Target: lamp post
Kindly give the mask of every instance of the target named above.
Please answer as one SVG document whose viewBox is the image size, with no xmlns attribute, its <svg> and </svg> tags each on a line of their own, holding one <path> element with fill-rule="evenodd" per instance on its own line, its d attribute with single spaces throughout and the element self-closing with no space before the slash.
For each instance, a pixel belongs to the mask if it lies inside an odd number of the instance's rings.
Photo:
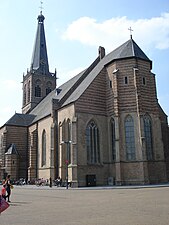
<svg viewBox="0 0 169 225">
<path fill-rule="evenodd" d="M 69 157 L 69 148 L 71 141 L 62 141 L 61 144 L 66 144 L 66 162 L 65 160 L 66 166 L 66 189 L 68 189 L 68 171 Z"/>
</svg>

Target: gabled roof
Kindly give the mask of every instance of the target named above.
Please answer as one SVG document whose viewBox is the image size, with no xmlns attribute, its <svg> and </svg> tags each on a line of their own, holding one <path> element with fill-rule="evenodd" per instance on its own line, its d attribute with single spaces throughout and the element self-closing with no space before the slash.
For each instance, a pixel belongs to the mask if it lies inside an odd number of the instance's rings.
<svg viewBox="0 0 169 225">
<path fill-rule="evenodd" d="M 15 144 L 12 143 L 5 153 L 5 154 L 12 155 L 18 155 L 18 152 L 16 148 Z"/>
<path fill-rule="evenodd" d="M 5 125 L 28 126 L 34 123 L 39 120 L 44 118 L 48 116 L 52 113 L 53 101 L 58 104 L 59 109 L 60 108 L 69 104 L 76 101 L 89 86 L 96 77 L 106 65 L 116 60 L 121 60 L 133 57 L 141 59 L 152 63 L 151 61 L 134 41 L 132 38 L 111 52 L 101 59 L 99 61 L 99 57 L 85 70 L 69 80 L 65 83 L 51 92 L 28 114 L 15 114 Z"/>
<path fill-rule="evenodd" d="M 64 96 L 71 88 L 82 75 L 83 75 L 84 71 L 83 71 L 77 75 L 76 76 L 72 78 L 68 81 L 54 90 L 45 97 L 29 114 L 36 115 L 33 120 L 32 123 L 33 123 L 51 114 L 52 112 L 52 101 L 53 99 L 59 102 Z"/>
<path fill-rule="evenodd" d="M 71 88 L 78 79 L 83 75 L 84 71 L 83 71 L 59 87 L 54 90 L 45 97 L 29 114 L 25 114 L 15 113 L 3 126 L 9 125 L 10 126 L 19 126 L 26 127 L 34 123 L 39 120 L 48 116 L 52 113 L 52 101 L 53 99 L 59 102 L 64 96 Z"/>
<path fill-rule="evenodd" d="M 151 61 L 140 48 L 135 42 L 132 38 L 108 54 L 98 62 L 97 59 L 93 62 L 89 68 L 84 71 L 83 71 L 65 83 L 55 90 L 53 91 L 40 102 L 30 113 L 36 115 L 37 115 L 33 121 L 34 122 L 48 115 L 52 112 L 52 99 L 53 99 L 57 100 L 59 104 L 61 102 L 60 107 L 65 106 L 77 100 L 86 89 L 96 77 L 99 73 L 104 67 L 106 65 L 115 60 L 130 58 L 132 57 L 141 59 L 147 61 L 151 63 Z M 67 96 L 64 100 L 64 96 L 68 94 L 66 93 L 70 93 L 71 94 Z M 78 80 L 81 80 L 77 86 L 74 85 L 79 82 L 78 81 Z M 96 63 L 94 62 L 97 61 Z"/>
<path fill-rule="evenodd" d="M 26 127 L 31 124 L 33 120 L 35 117 L 35 115 L 26 114 L 22 114 L 16 113 L 3 125 L 21 126 Z"/>
<path fill-rule="evenodd" d="M 130 58 L 132 57 L 137 58 L 150 62 L 150 64 L 152 63 L 151 61 L 140 48 L 134 41 L 132 38 L 117 48 L 113 51 L 106 55 L 94 68 L 88 75 L 80 84 L 69 97 L 63 104 L 63 106 L 64 106 L 73 102 L 77 100 L 90 84 L 96 77 L 103 68 L 108 64 L 116 60 L 120 60 Z"/>
</svg>

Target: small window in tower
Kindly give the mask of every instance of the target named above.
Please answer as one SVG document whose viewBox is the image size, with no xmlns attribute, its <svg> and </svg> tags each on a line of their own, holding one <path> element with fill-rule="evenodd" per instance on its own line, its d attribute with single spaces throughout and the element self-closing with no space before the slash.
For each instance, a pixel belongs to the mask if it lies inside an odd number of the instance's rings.
<svg viewBox="0 0 169 225">
<path fill-rule="evenodd" d="M 35 88 L 35 97 L 41 97 L 41 89 L 38 84 Z"/>
<path fill-rule="evenodd" d="M 30 102 L 30 82 L 29 80 L 28 87 L 28 102 Z"/>
<path fill-rule="evenodd" d="M 41 81 L 39 80 L 37 80 L 35 86 L 35 97 L 41 97 Z"/>
<path fill-rule="evenodd" d="M 128 84 L 128 77 L 126 75 L 124 79 L 124 84 Z"/>
<path fill-rule="evenodd" d="M 13 159 L 13 164 L 15 164 L 15 161 Z"/>
<path fill-rule="evenodd" d="M 26 85 L 24 85 L 24 89 L 23 100 L 23 105 L 27 104 L 26 103 Z"/>
<path fill-rule="evenodd" d="M 47 87 L 49 88 L 46 88 L 46 95 L 47 95 L 51 92 L 51 88 Z"/>
<path fill-rule="evenodd" d="M 146 80 L 144 76 L 142 80 L 143 85 L 146 85 Z"/>
<path fill-rule="evenodd" d="M 46 95 L 48 95 L 52 90 L 52 84 L 49 80 L 46 85 Z"/>
<path fill-rule="evenodd" d="M 110 83 L 109 84 L 111 89 L 112 87 L 112 81 L 110 79 Z"/>
</svg>

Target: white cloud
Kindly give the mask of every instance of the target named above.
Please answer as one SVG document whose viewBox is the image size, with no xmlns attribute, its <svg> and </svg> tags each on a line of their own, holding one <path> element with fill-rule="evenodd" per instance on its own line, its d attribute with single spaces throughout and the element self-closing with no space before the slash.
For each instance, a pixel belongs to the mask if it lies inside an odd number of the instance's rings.
<svg viewBox="0 0 169 225">
<path fill-rule="evenodd" d="M 72 22 L 64 33 L 62 38 L 66 40 L 75 40 L 87 45 L 97 46 L 101 45 L 105 47 L 109 50 L 111 50 L 117 47 L 125 41 L 129 39 L 129 33 L 128 28 L 131 26 L 134 31 L 133 34 L 133 38 L 140 44 L 146 48 L 149 46 L 152 46 L 159 49 L 164 49 L 169 48 L 169 13 L 163 13 L 161 16 L 148 19 L 129 20 L 127 17 L 118 17 L 109 19 L 104 21 L 100 23 L 95 19 L 87 17 L 82 17 L 77 20 Z"/>
</svg>

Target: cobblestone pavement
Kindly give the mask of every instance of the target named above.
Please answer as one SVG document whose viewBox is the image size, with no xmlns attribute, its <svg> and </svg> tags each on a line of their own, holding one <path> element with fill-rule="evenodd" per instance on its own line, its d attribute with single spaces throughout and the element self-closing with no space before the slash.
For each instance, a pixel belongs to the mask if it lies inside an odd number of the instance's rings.
<svg viewBox="0 0 169 225">
<path fill-rule="evenodd" d="M 73 189 L 57 188 L 25 186 L 20 187 L 14 187 L 11 198 L 11 204 L 9 208 L 0 215 L 0 225 L 76 225 L 169 225 L 169 187 L 165 186 L 159 187 L 128 188 L 105 188 Z"/>
</svg>

